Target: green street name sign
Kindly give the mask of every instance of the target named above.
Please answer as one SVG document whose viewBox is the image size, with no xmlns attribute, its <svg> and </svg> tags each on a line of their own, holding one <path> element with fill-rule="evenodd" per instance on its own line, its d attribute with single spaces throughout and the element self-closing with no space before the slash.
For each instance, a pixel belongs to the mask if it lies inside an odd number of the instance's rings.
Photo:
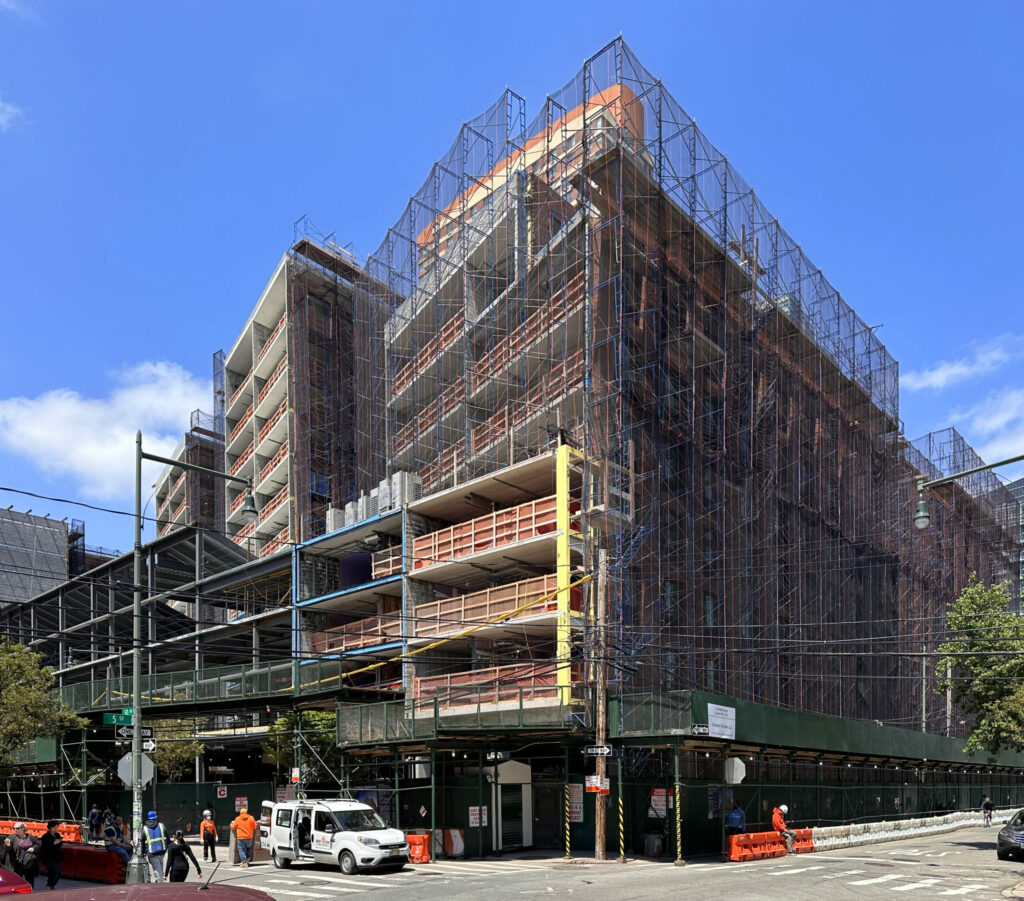
<svg viewBox="0 0 1024 901">
<path fill-rule="evenodd" d="M 121 714 L 125 716 L 132 716 L 134 713 L 134 707 L 122 707 Z"/>
<path fill-rule="evenodd" d="M 107 713 L 103 715 L 103 721 L 105 724 L 118 725 L 132 725 L 132 716 L 130 715 Z"/>
</svg>

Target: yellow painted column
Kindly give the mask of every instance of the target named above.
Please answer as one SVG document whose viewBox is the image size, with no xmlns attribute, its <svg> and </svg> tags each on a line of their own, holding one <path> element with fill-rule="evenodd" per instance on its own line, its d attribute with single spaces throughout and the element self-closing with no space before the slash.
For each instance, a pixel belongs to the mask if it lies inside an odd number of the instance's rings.
<svg viewBox="0 0 1024 901">
<path fill-rule="evenodd" d="M 558 588 L 556 650 L 558 662 L 557 681 L 561 703 L 566 705 L 570 704 L 572 676 L 570 663 L 571 649 L 571 593 L 568 589 L 573 580 L 571 549 L 572 541 L 581 539 L 581 533 L 572 527 L 573 514 L 571 510 L 572 496 L 570 488 L 570 464 L 574 461 L 582 462 L 583 454 L 567 445 L 560 445 L 556 452 L 556 496 L 558 537 L 556 549 L 556 575 Z M 578 523 L 579 511 L 575 513 Z"/>
</svg>

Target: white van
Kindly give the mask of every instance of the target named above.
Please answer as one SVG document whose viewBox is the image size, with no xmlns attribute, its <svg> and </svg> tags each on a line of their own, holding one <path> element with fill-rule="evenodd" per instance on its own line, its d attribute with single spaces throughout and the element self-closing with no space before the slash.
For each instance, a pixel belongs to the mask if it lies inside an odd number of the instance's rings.
<svg viewBox="0 0 1024 901">
<path fill-rule="evenodd" d="M 260 845 L 271 854 L 275 867 L 289 867 L 293 860 L 337 864 L 345 875 L 355 874 L 359 869 L 386 866 L 402 867 L 409 861 L 409 846 L 403 832 L 389 827 L 371 806 L 348 799 L 330 800 L 293 800 L 278 802 L 263 801 L 260 822 Z"/>
</svg>

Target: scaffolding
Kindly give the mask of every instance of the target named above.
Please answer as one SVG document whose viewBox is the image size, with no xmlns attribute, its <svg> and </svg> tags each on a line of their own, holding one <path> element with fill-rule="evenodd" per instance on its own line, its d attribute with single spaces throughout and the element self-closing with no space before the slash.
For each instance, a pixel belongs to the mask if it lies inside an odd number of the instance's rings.
<svg viewBox="0 0 1024 901">
<path fill-rule="evenodd" d="M 900 433 L 897 362 L 671 95 L 619 38 L 602 50 L 528 122 L 524 100 L 508 89 L 485 113 L 466 123 L 364 268 L 354 291 L 355 488 L 367 492 L 399 470 L 420 474 L 426 494 L 459 485 L 567 443 L 582 453 L 584 531 L 608 551 L 613 689 L 622 692 L 700 689 L 789 708 L 915 726 L 934 675 L 901 656 L 908 638 L 931 649 L 941 637 L 941 613 L 974 569 L 1000 576 L 1010 533 L 992 493 L 968 488 L 944 527 L 964 545 L 962 560 L 937 575 L 909 526 L 913 477 L 955 458 L 945 451 L 916 456 Z M 942 699 L 929 699 L 924 726 L 950 731 Z"/>
</svg>

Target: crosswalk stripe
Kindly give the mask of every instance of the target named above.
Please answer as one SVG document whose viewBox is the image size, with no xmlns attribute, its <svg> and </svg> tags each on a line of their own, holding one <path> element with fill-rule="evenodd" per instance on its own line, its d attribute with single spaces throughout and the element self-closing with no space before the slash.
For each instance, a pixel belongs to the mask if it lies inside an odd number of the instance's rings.
<svg viewBox="0 0 1024 901">
<path fill-rule="evenodd" d="M 883 883 L 904 878 L 903 874 L 891 874 L 883 876 L 861 880 L 853 881 L 847 884 L 854 885 L 869 885 Z"/>
<path fill-rule="evenodd" d="M 916 882 L 892 887 L 892 891 L 907 891 L 932 886 L 941 881 L 939 878 L 926 878 Z"/>
<path fill-rule="evenodd" d="M 312 873 L 304 875 L 304 879 L 315 880 L 320 880 L 331 883 L 339 883 L 343 885 L 371 887 L 395 887 L 395 886 L 382 880 L 373 882 L 365 882 L 340 876 L 333 876 Z"/>
<path fill-rule="evenodd" d="M 437 869 L 447 871 L 488 874 L 489 873 L 496 874 L 504 872 L 513 873 L 549 869 L 541 866 L 517 865 L 513 862 L 501 863 L 451 862 L 424 864 L 426 869 Z"/>
<path fill-rule="evenodd" d="M 859 875 L 865 873 L 866 871 L 857 869 L 855 870 L 851 870 L 838 873 L 824 875 L 820 878 L 827 879 L 832 879 L 855 875 Z"/>
<path fill-rule="evenodd" d="M 951 889 L 940 892 L 941 895 L 965 895 L 978 890 L 987 888 L 987 885 L 973 884 L 969 884 L 956 889 Z"/>
<path fill-rule="evenodd" d="M 273 891 L 275 895 L 286 895 L 313 899 L 328 898 L 332 897 L 330 895 L 315 893 L 307 891 L 293 891 L 275 888 Z"/>
<path fill-rule="evenodd" d="M 768 873 L 767 875 L 775 877 L 793 875 L 810 871 L 824 869 L 824 866 L 805 866 L 807 867 L 788 868 L 784 870 Z"/>
<path fill-rule="evenodd" d="M 292 880 L 277 878 L 269 878 L 265 880 L 266 883 L 296 886 L 302 884 L 297 880 Z M 359 893 L 359 889 L 349 888 L 344 888 L 333 886 L 317 886 L 331 892 L 354 893 Z M 304 892 L 290 892 L 286 890 L 274 888 L 273 892 L 283 894 L 293 894 L 302 895 Z M 308 892 L 309 897 L 316 897 L 327 898 L 332 896 L 328 894 L 317 894 L 313 892 Z"/>
</svg>

